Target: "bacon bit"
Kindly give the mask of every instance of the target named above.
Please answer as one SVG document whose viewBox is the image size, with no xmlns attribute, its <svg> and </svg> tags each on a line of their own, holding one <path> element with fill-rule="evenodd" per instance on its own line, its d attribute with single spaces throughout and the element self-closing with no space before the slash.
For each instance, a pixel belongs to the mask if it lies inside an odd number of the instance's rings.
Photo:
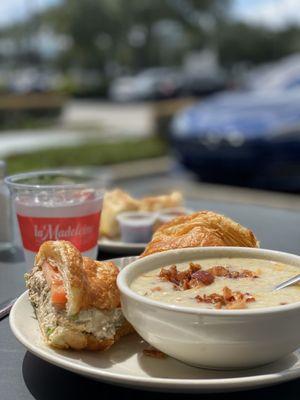
<svg viewBox="0 0 300 400">
<path fill-rule="evenodd" d="M 165 359 L 167 357 L 166 354 L 158 350 L 153 347 L 146 349 L 143 350 L 143 354 L 146 356 L 159 359 Z"/>
<path fill-rule="evenodd" d="M 200 270 L 192 274 L 192 280 L 200 281 L 201 282 L 205 285 L 209 285 L 213 283 L 215 278 L 214 277 L 211 273 L 207 271 L 202 271 Z"/>
<path fill-rule="evenodd" d="M 199 264 L 195 264 L 197 263 L 190 262 L 189 264 L 190 268 L 194 270 L 194 271 L 201 270 L 201 265 Z"/>
<path fill-rule="evenodd" d="M 172 283 L 175 290 L 187 290 L 191 288 L 196 286 L 200 286 L 203 284 L 210 284 L 209 281 L 213 282 L 211 274 L 205 272 L 202 276 L 202 280 L 197 278 L 196 273 L 200 272 L 201 268 L 199 264 L 190 263 L 188 269 L 182 271 L 178 271 L 176 265 L 172 265 L 171 267 L 167 268 L 162 268 L 159 274 L 159 278 L 164 281 L 168 281 Z"/>
<path fill-rule="evenodd" d="M 257 275 L 252 271 L 245 269 L 240 270 L 242 271 L 230 271 L 229 268 L 222 266 L 214 266 L 206 270 L 216 277 L 223 277 L 232 279 L 247 278 L 258 278 L 258 275 Z"/>
<path fill-rule="evenodd" d="M 213 293 L 209 295 L 204 294 L 203 296 L 199 295 L 198 294 L 195 298 L 198 303 L 203 302 L 209 304 L 215 304 L 215 308 L 218 309 L 224 307 L 227 309 L 239 309 L 246 308 L 246 303 L 255 301 L 255 297 L 248 293 L 243 293 L 239 291 L 233 291 L 225 286 L 223 289 L 223 295 L 217 294 L 218 293 Z"/>
<path fill-rule="evenodd" d="M 226 303 L 229 302 L 234 301 L 234 296 L 232 291 L 228 287 L 224 287 L 223 289 L 223 293 L 224 299 Z"/>
<path fill-rule="evenodd" d="M 223 297 L 222 295 L 215 293 L 213 293 L 209 295 L 204 294 L 203 296 L 199 295 L 198 294 L 195 298 L 198 303 L 202 302 L 210 304 L 219 304 L 224 305 L 225 303 L 224 295 Z"/>
<path fill-rule="evenodd" d="M 214 266 L 208 269 L 208 271 L 212 274 L 217 277 L 225 277 L 227 276 L 229 272 L 228 268 L 226 268 L 222 266 Z"/>
<path fill-rule="evenodd" d="M 206 286 L 211 285 L 214 281 L 216 277 L 221 277 L 233 279 L 244 278 L 257 278 L 258 276 L 252 271 L 245 269 L 238 271 L 232 271 L 228 268 L 223 266 L 214 266 L 206 270 L 202 270 L 200 265 L 191 262 L 188 269 L 181 271 L 178 270 L 176 265 L 172 265 L 171 267 L 167 268 L 162 268 L 158 276 L 162 280 L 172 282 L 174 290 L 187 290 L 196 287 Z"/>
<path fill-rule="evenodd" d="M 174 290 L 186 290 L 204 285 L 211 285 L 214 281 L 215 277 L 223 277 L 232 279 L 245 278 L 255 278 L 259 277 L 253 273 L 255 272 L 246 269 L 239 271 L 230 271 L 227 267 L 221 266 L 214 266 L 206 270 L 202 270 L 200 265 L 191 262 L 188 269 L 182 271 L 178 271 L 177 266 L 173 265 L 168 268 L 162 268 L 159 274 L 159 279 L 173 283 Z"/>
<path fill-rule="evenodd" d="M 163 289 L 159 286 L 158 286 L 151 288 L 152 293 L 153 292 L 160 291 Z"/>
</svg>

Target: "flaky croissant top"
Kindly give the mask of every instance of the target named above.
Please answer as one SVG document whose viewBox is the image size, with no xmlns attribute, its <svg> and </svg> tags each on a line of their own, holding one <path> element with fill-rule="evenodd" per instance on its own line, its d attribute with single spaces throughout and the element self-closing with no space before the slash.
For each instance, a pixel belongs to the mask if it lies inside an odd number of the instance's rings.
<svg viewBox="0 0 300 400">
<path fill-rule="evenodd" d="M 146 256 L 155 253 L 173 249 L 193 247 L 218 246 L 259 247 L 259 243 L 252 231 L 246 228 L 229 218 L 219 214 L 209 211 L 201 211 L 188 215 L 180 216 L 161 226 L 154 234 L 152 239 L 141 256 Z"/>
</svg>

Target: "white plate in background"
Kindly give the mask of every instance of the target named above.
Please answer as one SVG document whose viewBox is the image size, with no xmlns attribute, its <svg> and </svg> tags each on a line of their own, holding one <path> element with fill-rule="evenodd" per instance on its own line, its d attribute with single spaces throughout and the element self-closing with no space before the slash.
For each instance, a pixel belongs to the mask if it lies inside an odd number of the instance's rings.
<svg viewBox="0 0 300 400">
<path fill-rule="evenodd" d="M 120 240 L 108 239 L 109 238 L 102 237 L 98 242 L 98 246 L 99 250 L 115 254 L 139 254 L 143 252 L 147 244 L 145 243 L 127 243 Z"/>
</svg>

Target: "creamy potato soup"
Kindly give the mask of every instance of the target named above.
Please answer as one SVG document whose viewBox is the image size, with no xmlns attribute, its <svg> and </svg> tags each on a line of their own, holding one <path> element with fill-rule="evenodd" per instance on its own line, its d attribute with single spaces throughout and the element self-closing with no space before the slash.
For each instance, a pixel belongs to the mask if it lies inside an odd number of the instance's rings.
<svg viewBox="0 0 300 400">
<path fill-rule="evenodd" d="M 175 305 L 199 308 L 233 309 L 256 308 L 284 305 L 300 301 L 300 285 L 298 284 L 276 291 L 271 291 L 274 286 L 298 274 L 300 269 L 297 267 L 277 262 L 260 259 L 242 258 L 211 258 L 203 259 L 198 262 L 182 263 L 152 270 L 137 277 L 131 284 L 131 289 L 141 295 L 161 302 Z"/>
</svg>

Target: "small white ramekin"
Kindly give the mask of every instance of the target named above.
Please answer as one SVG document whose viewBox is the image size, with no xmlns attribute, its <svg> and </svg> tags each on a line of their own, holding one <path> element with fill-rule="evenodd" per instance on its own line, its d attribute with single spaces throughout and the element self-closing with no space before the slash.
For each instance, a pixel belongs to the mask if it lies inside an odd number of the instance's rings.
<svg viewBox="0 0 300 400">
<path fill-rule="evenodd" d="M 126 243 L 148 243 L 152 237 L 154 224 L 156 219 L 156 213 L 151 212 L 137 211 L 130 211 L 121 213 L 117 216 L 117 220 L 119 223 L 121 234 L 121 240 Z"/>
<path fill-rule="evenodd" d="M 235 310 L 198 309 L 167 304 L 149 299 L 134 292 L 130 287 L 133 280 L 139 275 L 156 268 L 187 261 L 199 260 L 203 258 L 234 257 L 257 258 L 281 262 L 300 267 L 300 256 L 269 250 L 253 248 L 225 247 L 199 247 L 168 251 L 141 258 L 124 268 L 120 273 L 117 281 L 121 294 L 121 301 L 124 315 L 142 337 L 149 343 L 166 354 L 191 365 L 217 369 L 248 368 L 272 362 L 296 350 L 300 345 L 300 302 L 273 307 L 255 309 Z"/>
</svg>

